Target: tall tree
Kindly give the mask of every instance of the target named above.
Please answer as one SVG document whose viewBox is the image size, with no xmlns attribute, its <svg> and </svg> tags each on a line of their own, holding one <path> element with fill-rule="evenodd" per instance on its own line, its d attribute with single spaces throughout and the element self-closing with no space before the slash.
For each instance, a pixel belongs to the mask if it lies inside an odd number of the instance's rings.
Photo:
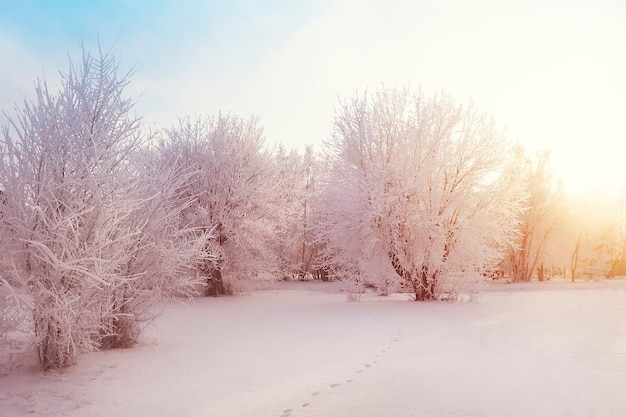
<svg viewBox="0 0 626 417">
<path fill-rule="evenodd" d="M 522 150 L 518 149 L 517 152 L 520 163 L 519 174 L 525 184 L 525 193 L 524 210 L 520 213 L 517 223 L 518 228 L 517 232 L 518 238 L 509 246 L 506 261 L 502 264 L 515 282 L 523 282 L 530 281 L 536 269 L 543 264 L 544 251 L 547 241 L 554 232 L 558 220 L 562 212 L 562 205 L 563 195 L 560 186 L 556 183 L 549 165 L 549 152 L 539 153 L 534 161 L 525 157 Z M 542 268 L 538 270 L 539 279 L 543 280 Z"/>
<path fill-rule="evenodd" d="M 619 196 L 615 205 L 614 225 L 610 234 L 612 245 L 608 248 L 610 262 L 607 277 L 611 278 L 620 275 L 626 275 L 626 191 L 623 191 L 620 196 Z"/>
<path fill-rule="evenodd" d="M 470 284 L 478 282 L 481 272 L 503 259 L 503 249 L 512 239 L 512 224 L 518 210 L 520 190 L 516 177 L 506 170 L 509 151 L 503 138 L 490 118 L 475 111 L 472 106 L 462 106 L 444 93 L 427 98 L 420 92 L 383 88 L 372 96 L 362 95 L 341 103 L 336 112 L 332 134 L 326 148 L 330 180 L 323 203 L 325 256 L 328 267 L 337 277 L 387 285 L 386 280 L 398 280 L 413 291 L 417 301 L 447 297 L 454 298 Z"/>
<path fill-rule="evenodd" d="M 314 203 L 317 178 L 319 174 L 319 164 L 312 148 L 307 147 L 302 155 L 296 151 L 286 152 L 279 150 L 276 155 L 276 162 L 279 168 L 280 175 L 285 181 L 283 203 L 282 201 L 284 217 L 280 242 L 280 250 L 283 264 L 282 269 L 287 278 L 296 277 L 300 279 L 310 276 L 319 276 L 316 266 L 318 249 L 315 240 L 317 216 Z"/>
<path fill-rule="evenodd" d="M 568 252 L 571 278 L 572 282 L 584 275 L 586 278 L 605 276 L 611 276 L 619 264 L 623 251 L 624 225 L 623 203 L 619 201 L 612 201 L 614 196 L 609 196 L 599 192 L 588 192 L 583 195 L 568 195 L 568 206 L 567 219 L 562 226 L 563 241 L 562 246 Z"/>
<path fill-rule="evenodd" d="M 206 295 L 218 295 L 226 293 L 228 289 L 224 282 L 225 277 L 233 285 L 239 280 L 270 274 L 275 275 L 279 273 L 280 259 L 276 248 L 279 237 L 282 217 L 281 199 L 284 195 L 284 180 L 279 173 L 273 153 L 265 147 L 265 138 L 257 117 L 245 119 L 233 114 L 220 114 L 214 117 L 181 118 L 176 126 L 166 130 L 160 149 L 162 156 L 167 163 L 186 169 L 198 169 L 184 192 L 194 200 L 194 223 L 215 235 L 220 255 L 206 263 L 202 270 L 206 280 Z"/>
</svg>

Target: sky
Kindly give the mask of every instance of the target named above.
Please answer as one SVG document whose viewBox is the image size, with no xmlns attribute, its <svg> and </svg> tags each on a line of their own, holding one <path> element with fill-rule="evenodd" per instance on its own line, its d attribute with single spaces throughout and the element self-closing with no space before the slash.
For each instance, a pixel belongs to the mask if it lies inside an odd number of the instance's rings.
<svg viewBox="0 0 626 417">
<path fill-rule="evenodd" d="M 90 1 L 0 0 L 0 109 L 11 114 L 16 104 L 33 95 L 33 81 L 43 75 L 52 86 L 59 81 L 58 71 L 66 71 L 69 57 L 80 58 L 81 42 L 90 47 L 101 45 L 119 55 L 121 70 L 136 69 L 128 93 L 138 99 L 137 110 L 151 127 L 168 127 L 183 115 L 195 116 L 230 111 L 243 116 L 260 115 L 268 142 L 302 149 L 305 144 L 318 144 L 329 135 L 334 109 L 341 99 L 349 98 L 358 91 L 375 90 L 381 85 L 420 88 L 428 94 L 443 91 L 461 102 L 473 100 L 477 108 L 492 115 L 511 141 L 521 144 L 530 154 L 545 149 L 551 152 L 553 169 L 569 190 L 604 190 L 615 194 L 626 187 L 626 5 L 626 0 L 530 0 L 524 1 L 464 0 L 240 0 L 228 1 L 102 0 Z"/>
</svg>

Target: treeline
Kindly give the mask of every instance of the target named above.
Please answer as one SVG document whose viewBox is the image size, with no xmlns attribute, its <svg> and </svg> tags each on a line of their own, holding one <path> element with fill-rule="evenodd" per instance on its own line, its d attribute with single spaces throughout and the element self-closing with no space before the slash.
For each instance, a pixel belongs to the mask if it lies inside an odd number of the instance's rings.
<svg viewBox="0 0 626 417">
<path fill-rule="evenodd" d="M 132 346 L 154 315 L 157 302 L 167 297 L 237 293 L 251 280 L 316 278 L 342 280 L 350 292 L 357 294 L 366 286 L 375 286 L 382 295 L 397 290 L 413 292 L 415 300 L 456 299 L 460 293 L 475 293 L 478 283 L 488 276 L 505 275 L 516 281 L 529 281 L 537 270 L 545 277 L 564 261 L 550 263 L 556 236 L 575 245 L 569 249 L 572 277 L 593 270 L 611 272 L 623 257 L 624 218 L 609 217 L 609 224 L 571 227 L 580 220 L 562 204 L 565 199 L 550 173 L 547 155 L 529 160 L 520 149 L 510 146 L 491 118 L 442 94 L 430 96 L 407 89 L 385 88 L 342 101 L 336 109 L 330 136 L 319 153 L 309 148 L 303 153 L 267 146 L 260 120 L 227 113 L 196 118 L 182 117 L 176 125 L 150 134 L 133 112 L 134 101 L 124 94 L 133 73 L 120 73 L 116 58 L 109 53 L 85 51 L 80 62 L 71 62 L 58 91 L 50 91 L 45 79 L 36 81 L 35 94 L 11 115 L 0 140 L 0 339 L 19 328 L 34 333 L 39 363 L 43 370 L 70 366 L 80 352 Z"/>
</svg>

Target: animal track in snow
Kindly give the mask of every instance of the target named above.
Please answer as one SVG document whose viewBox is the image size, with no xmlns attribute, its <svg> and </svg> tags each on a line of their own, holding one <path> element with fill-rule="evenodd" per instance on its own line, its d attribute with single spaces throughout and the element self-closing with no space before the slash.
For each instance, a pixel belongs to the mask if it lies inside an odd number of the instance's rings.
<svg viewBox="0 0 626 417">
<path fill-rule="evenodd" d="M 401 341 L 402 337 L 402 331 L 398 330 L 395 337 L 391 340 L 386 348 L 381 349 L 374 355 L 374 359 L 368 363 L 363 364 L 364 369 L 359 369 L 355 370 L 355 374 L 362 374 L 365 370 L 370 369 L 380 361 L 375 358 L 381 358 L 381 356 L 391 349 L 395 343 Z M 289 408 L 284 410 L 278 417 L 292 417 L 293 409 Z M 332 389 L 334 389 L 342 385 L 341 383 L 330 383 L 328 386 Z M 311 397 L 318 397 L 322 392 L 318 390 L 311 393 Z M 312 404 L 309 402 L 305 402 L 300 405 L 300 408 L 306 408 Z M 354 379 L 351 378 L 344 381 L 347 384 L 354 382 Z"/>
<path fill-rule="evenodd" d="M 278 416 L 281 417 L 291 417 L 291 412 L 292 414 L 293 409 L 285 409 L 281 415 Z"/>
</svg>

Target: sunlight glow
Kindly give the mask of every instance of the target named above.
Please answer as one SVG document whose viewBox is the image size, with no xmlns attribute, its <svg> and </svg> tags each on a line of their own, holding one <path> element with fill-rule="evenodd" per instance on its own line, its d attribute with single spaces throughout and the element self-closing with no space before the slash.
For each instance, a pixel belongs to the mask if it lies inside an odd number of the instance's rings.
<svg viewBox="0 0 626 417">
<path fill-rule="evenodd" d="M 260 115 L 269 141 L 301 149 L 307 144 L 320 144 L 328 135 L 336 99 L 350 97 L 355 91 L 374 90 L 382 84 L 400 86 L 409 84 L 430 93 L 443 90 L 463 103 L 473 99 L 477 108 L 494 116 L 512 140 L 532 152 L 550 148 L 555 171 L 569 190 L 603 188 L 613 193 L 624 188 L 622 169 L 626 134 L 622 121 L 626 108 L 626 55 L 620 53 L 626 40 L 626 3 L 614 0 L 602 0 L 595 3 L 533 0 L 519 4 L 487 0 L 468 3 L 449 0 L 441 2 L 336 0 L 325 3 L 269 3 L 254 8 L 247 2 L 202 5 L 183 1 L 180 8 L 140 1 L 116 9 L 84 5 L 65 17 L 62 3 L 43 11 L 14 3 L 0 15 L 0 48 L 6 64 L 0 70 L 1 109 L 10 110 L 44 68 L 48 76 L 66 65 L 67 53 L 77 57 L 81 36 L 88 45 L 99 40 L 107 46 L 114 44 L 128 66 L 138 65 L 130 90 L 140 98 L 137 109 L 153 127 L 168 126 L 182 114 L 216 114 L 219 110 Z"/>
</svg>

